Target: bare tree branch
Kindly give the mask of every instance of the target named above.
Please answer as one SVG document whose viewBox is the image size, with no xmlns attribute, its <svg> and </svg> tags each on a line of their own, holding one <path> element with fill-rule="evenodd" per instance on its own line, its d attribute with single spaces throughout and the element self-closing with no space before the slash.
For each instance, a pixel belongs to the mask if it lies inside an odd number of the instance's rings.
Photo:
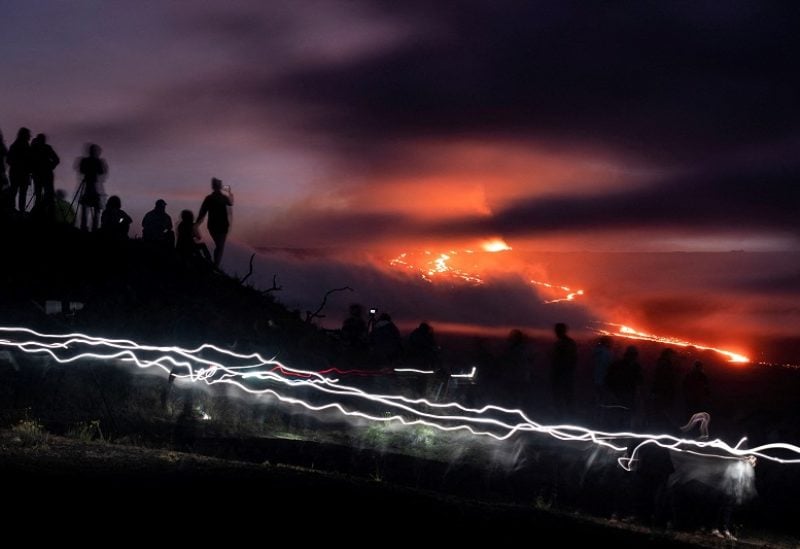
<svg viewBox="0 0 800 549">
<path fill-rule="evenodd" d="M 263 295 L 274 291 L 280 291 L 283 289 L 282 286 L 277 286 L 277 274 L 274 274 L 273 277 L 272 283 L 272 287 L 266 290 L 262 291 Z"/>
<path fill-rule="evenodd" d="M 243 285 L 248 278 L 253 274 L 253 264 L 254 258 L 256 254 L 254 253 L 253 253 L 250 258 L 249 263 L 249 270 L 247 274 L 242 278 L 241 278 L 239 282 Z"/>
<path fill-rule="evenodd" d="M 306 322 L 309 323 L 315 318 L 324 318 L 325 315 L 320 314 L 326 305 L 328 297 L 333 293 L 337 292 L 346 291 L 354 291 L 350 286 L 344 286 L 346 287 L 337 288 L 329 290 L 326 292 L 318 309 L 312 313 L 311 311 L 306 311 Z"/>
</svg>

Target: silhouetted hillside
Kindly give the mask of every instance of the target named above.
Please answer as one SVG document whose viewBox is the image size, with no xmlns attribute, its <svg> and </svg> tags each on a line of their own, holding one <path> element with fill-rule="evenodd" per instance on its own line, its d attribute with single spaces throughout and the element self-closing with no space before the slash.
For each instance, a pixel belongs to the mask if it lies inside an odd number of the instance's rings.
<svg viewBox="0 0 800 549">
<path fill-rule="evenodd" d="M 110 337 L 123 337 L 151 343 L 191 346 L 208 341 L 246 351 L 255 347 L 297 359 L 318 361 L 328 344 L 325 335 L 314 326 L 303 321 L 298 313 L 289 311 L 269 294 L 243 284 L 238 280 L 219 271 L 203 260 L 181 258 L 170 250 L 159 249 L 139 240 L 112 241 L 98 233 L 85 233 L 68 226 L 43 226 L 27 220 L 6 220 L 0 232 L 0 253 L 4 259 L 0 275 L 0 304 L 3 323 L 63 331 L 68 328 Z M 50 314 L 60 301 L 80 304 L 78 311 Z"/>
</svg>

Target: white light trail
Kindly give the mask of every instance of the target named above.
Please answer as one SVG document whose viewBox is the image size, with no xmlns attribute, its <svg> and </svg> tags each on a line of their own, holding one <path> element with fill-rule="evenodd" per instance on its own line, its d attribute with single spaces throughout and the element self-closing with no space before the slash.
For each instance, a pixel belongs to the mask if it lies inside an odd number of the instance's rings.
<svg viewBox="0 0 800 549">
<path fill-rule="evenodd" d="M 411 368 L 394 368 L 394 372 L 401 373 L 414 373 L 419 374 L 426 375 L 435 374 L 434 370 L 426 370 Z"/>
<path fill-rule="evenodd" d="M 477 367 L 473 366 L 470 372 L 469 373 L 459 374 L 453 374 L 449 377 L 454 378 L 463 378 L 470 379 L 474 378 L 475 375 L 477 371 Z"/>
<path fill-rule="evenodd" d="M 521 410 L 489 405 L 478 408 L 467 407 L 456 402 L 439 403 L 422 398 L 410 398 L 402 395 L 371 393 L 359 388 L 345 385 L 318 372 L 289 367 L 274 359 L 267 359 L 257 353 L 239 354 L 207 343 L 192 350 L 174 346 L 141 345 L 129 340 L 100 338 L 78 333 L 64 334 L 43 334 L 26 328 L 0 327 L 0 347 L 36 354 L 43 354 L 62 364 L 71 364 L 84 359 L 117 360 L 144 368 L 158 367 L 165 372 L 174 371 L 174 367 L 186 368 L 187 374 L 175 374 L 182 378 L 211 385 L 222 383 L 234 386 L 246 393 L 257 395 L 270 395 L 282 402 L 298 405 L 312 412 L 334 410 L 343 415 L 378 422 L 395 421 L 405 425 L 425 425 L 444 431 L 465 431 L 477 436 L 485 436 L 502 442 L 517 434 L 544 434 L 562 441 L 590 443 L 629 455 L 618 458 L 619 464 L 628 471 L 640 448 L 647 444 L 655 444 L 673 451 L 688 451 L 706 456 L 738 459 L 752 456 L 784 464 L 800 463 L 800 447 L 785 443 L 772 443 L 749 449 L 741 448 L 742 440 L 733 447 L 719 439 L 705 441 L 678 438 L 670 435 L 599 431 L 575 425 L 543 425 L 532 420 Z M 293 395 L 292 391 L 303 388 L 302 395 L 312 394 L 303 398 Z M 474 376 L 476 371 L 474 367 L 470 373 L 452 376 L 466 377 Z M 264 386 L 253 386 L 257 381 Z"/>
</svg>

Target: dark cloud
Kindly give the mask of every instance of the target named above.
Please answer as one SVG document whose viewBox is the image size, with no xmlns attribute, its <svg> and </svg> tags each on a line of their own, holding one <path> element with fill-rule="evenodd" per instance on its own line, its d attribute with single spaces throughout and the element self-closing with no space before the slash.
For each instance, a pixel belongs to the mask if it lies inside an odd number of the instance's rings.
<svg viewBox="0 0 800 549">
<path fill-rule="evenodd" d="M 499 234 L 508 237 L 536 237 L 558 233 L 601 232 L 616 230 L 632 230 L 643 234 L 666 230 L 686 234 L 765 234 L 797 239 L 800 235 L 797 213 L 800 209 L 800 166 L 771 166 L 768 170 L 733 173 L 702 173 L 697 175 L 669 178 L 644 187 L 614 191 L 603 194 L 558 195 L 519 201 L 488 215 L 437 222 L 423 222 L 398 214 L 376 214 L 368 212 L 335 212 L 319 209 L 299 210 L 271 225 L 267 233 L 273 237 L 300 240 L 317 235 L 320 242 L 344 242 L 352 239 L 362 243 L 380 239 L 409 237 L 470 238 Z"/>
<path fill-rule="evenodd" d="M 488 218 L 467 220 L 454 224 L 442 224 L 439 228 L 442 233 L 473 234 L 533 235 L 561 231 L 625 229 L 674 229 L 685 231 L 708 230 L 733 233 L 745 231 L 786 231 L 796 237 L 800 234 L 800 226 L 796 222 L 800 199 L 800 168 L 794 166 L 783 169 L 777 167 L 764 172 L 729 174 L 706 174 L 673 178 L 645 188 L 620 191 L 597 196 L 561 196 L 531 200 L 513 205 Z"/>
<path fill-rule="evenodd" d="M 795 106 L 800 80 L 794 65 L 794 53 L 800 50 L 800 12 L 790 5 L 744 2 L 719 4 L 646 2 L 588 4 L 584 2 L 465 1 L 451 3 L 405 2 L 390 11 L 400 20 L 414 19 L 430 32 L 399 47 L 341 64 L 304 67 L 283 77 L 273 92 L 309 109 L 312 123 L 344 140 L 354 140 L 369 148 L 399 139 L 423 136 L 497 136 L 599 146 L 663 159 L 694 160 L 753 143 L 779 141 L 796 135 L 800 114 Z"/>
</svg>

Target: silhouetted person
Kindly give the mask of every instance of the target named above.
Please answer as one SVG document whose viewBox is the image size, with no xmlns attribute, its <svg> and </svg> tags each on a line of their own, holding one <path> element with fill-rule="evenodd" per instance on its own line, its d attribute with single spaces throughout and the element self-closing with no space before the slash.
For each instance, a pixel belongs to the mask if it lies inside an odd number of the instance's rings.
<svg viewBox="0 0 800 549">
<path fill-rule="evenodd" d="M 142 221 L 142 225 L 143 231 L 142 235 L 145 242 L 149 242 L 165 248 L 171 249 L 175 247 L 175 236 L 173 230 L 173 223 L 171 217 L 167 214 L 165 209 L 167 204 L 163 199 L 158 199 L 155 203 L 154 209 L 146 213 Z"/>
<path fill-rule="evenodd" d="M 30 147 L 31 167 L 31 171 L 34 187 L 34 194 L 37 206 L 43 200 L 48 203 L 52 203 L 54 196 L 54 170 L 60 162 L 59 157 L 48 143 L 45 135 L 40 133 L 33 140 Z"/>
<path fill-rule="evenodd" d="M 692 370 L 686 375 L 683 382 L 683 386 L 686 416 L 689 417 L 698 412 L 709 412 L 710 396 L 709 381 L 703 370 L 703 365 L 700 361 L 696 361 L 693 366 Z"/>
<path fill-rule="evenodd" d="M 592 351 L 593 382 L 595 397 L 595 401 L 598 406 L 604 404 L 606 399 L 605 390 L 605 382 L 608 370 L 613 359 L 611 338 L 608 336 L 602 336 L 597 341 L 595 346 Z"/>
<path fill-rule="evenodd" d="M 207 225 L 208 231 L 215 245 L 214 256 L 214 262 L 215 266 L 219 266 L 223 255 L 226 238 L 230 227 L 230 221 L 229 208 L 233 206 L 234 198 L 229 186 L 227 188 L 227 194 L 223 194 L 223 190 L 222 181 L 216 178 L 212 178 L 212 193 L 206 196 L 201 206 L 196 224 L 199 226 L 208 214 L 208 221 Z"/>
<path fill-rule="evenodd" d="M 551 376 L 553 399 L 556 411 L 560 419 L 572 413 L 574 393 L 574 375 L 577 362 L 577 346 L 574 340 L 567 335 L 568 329 L 567 325 L 563 323 L 557 323 L 554 328 L 555 334 L 557 339 L 553 347 Z"/>
<path fill-rule="evenodd" d="M 196 223 L 194 221 L 194 213 L 190 210 L 183 210 L 181 213 L 181 220 L 177 227 L 177 233 L 176 252 L 181 256 L 188 259 L 199 256 L 211 263 L 211 256 L 206 244 L 202 242 Z"/>
<path fill-rule="evenodd" d="M 114 195 L 107 200 L 106 208 L 103 211 L 101 221 L 101 231 L 108 237 L 115 240 L 123 240 L 128 238 L 129 228 L 133 220 L 121 207 L 121 201 L 118 196 Z"/>
<path fill-rule="evenodd" d="M 81 191 L 79 202 L 81 209 L 81 230 L 87 230 L 87 210 L 91 211 L 92 219 L 91 231 L 97 230 L 100 216 L 101 204 L 101 190 L 100 186 L 108 172 L 107 163 L 100 157 L 102 150 L 97 144 L 87 144 L 87 156 L 80 158 L 77 164 L 77 170 L 81 177 Z"/>
<path fill-rule="evenodd" d="M 354 365 L 360 362 L 366 349 L 368 338 L 368 328 L 363 313 L 363 307 L 359 304 L 351 304 L 348 310 L 348 316 L 343 322 L 340 332 L 344 356 L 345 361 L 350 365 Z"/>
<path fill-rule="evenodd" d="M 669 348 L 665 348 L 660 355 L 656 363 L 652 388 L 653 403 L 654 413 L 659 415 L 668 414 L 673 409 L 676 394 L 677 382 L 677 371 L 674 362 L 675 352 Z"/>
<path fill-rule="evenodd" d="M 736 508 L 748 502 L 757 495 L 754 469 L 758 459 L 754 456 L 750 455 L 733 460 L 728 460 L 723 476 L 723 480 L 720 492 L 717 499 L 716 527 L 711 530 L 712 535 L 732 541 L 738 541 L 731 532 L 733 512 Z"/>
<path fill-rule="evenodd" d="M 646 444 L 639 449 L 636 460 L 633 464 L 634 482 L 634 513 L 641 521 L 660 527 L 666 525 L 670 520 L 669 489 L 668 484 L 670 476 L 676 470 L 671 459 L 669 450 L 656 444 Z"/>
<path fill-rule="evenodd" d="M 5 143 L 2 132 L 0 132 L 0 214 L 4 214 L 13 210 L 13 198 L 11 195 L 10 185 L 7 176 L 6 167 L 8 150 Z"/>
<path fill-rule="evenodd" d="M 411 363 L 416 367 L 422 369 L 436 369 L 439 364 L 439 348 L 436 343 L 433 329 L 427 322 L 421 322 L 419 326 L 412 331 L 408 338 L 408 356 Z"/>
<path fill-rule="evenodd" d="M 66 192 L 62 189 L 58 189 L 55 193 L 53 212 L 53 220 L 56 224 L 60 224 L 72 226 L 75 222 L 76 214 L 71 204 L 66 199 Z"/>
<path fill-rule="evenodd" d="M 372 353 L 377 365 L 379 366 L 396 361 L 400 358 L 402 351 L 401 337 L 398 329 L 391 319 L 390 315 L 386 313 L 382 313 L 378 318 L 374 325 L 370 334 L 370 340 L 372 348 Z"/>
<path fill-rule="evenodd" d="M 529 339 L 525 333 L 518 329 L 512 329 L 508 335 L 496 366 L 493 396 L 508 405 L 514 407 L 524 407 L 532 398 L 532 375 L 533 358 L 529 352 Z"/>
<path fill-rule="evenodd" d="M 23 213 L 26 209 L 27 193 L 30 184 L 31 168 L 30 141 L 31 133 L 28 128 L 23 127 L 18 130 L 17 138 L 10 147 L 7 154 L 7 160 L 9 167 L 9 177 L 11 190 L 12 202 L 17 196 L 18 210 Z"/>
<path fill-rule="evenodd" d="M 628 429 L 632 427 L 632 423 L 641 402 L 641 388 L 643 381 L 642 370 L 638 360 L 638 349 L 634 346 L 629 346 L 621 359 L 610 364 L 606 380 L 606 385 L 612 400 L 610 404 L 615 418 L 613 428 Z"/>
</svg>

